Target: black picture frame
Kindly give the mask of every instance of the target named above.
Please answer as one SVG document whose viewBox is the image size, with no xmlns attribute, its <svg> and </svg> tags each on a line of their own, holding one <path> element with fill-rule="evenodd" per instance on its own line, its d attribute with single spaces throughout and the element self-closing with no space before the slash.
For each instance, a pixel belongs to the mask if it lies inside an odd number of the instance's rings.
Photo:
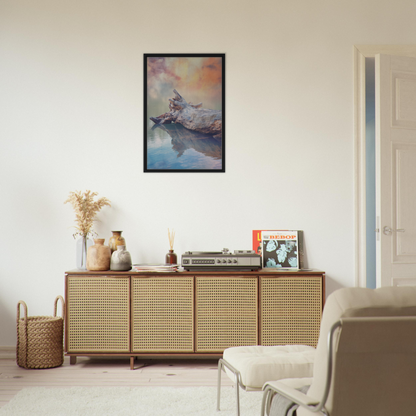
<svg viewBox="0 0 416 416">
<path fill-rule="evenodd" d="M 144 172 L 225 172 L 225 53 L 211 54 L 153 54 L 144 54 L 144 117 L 143 121 L 144 133 L 143 139 L 144 151 Z"/>
</svg>

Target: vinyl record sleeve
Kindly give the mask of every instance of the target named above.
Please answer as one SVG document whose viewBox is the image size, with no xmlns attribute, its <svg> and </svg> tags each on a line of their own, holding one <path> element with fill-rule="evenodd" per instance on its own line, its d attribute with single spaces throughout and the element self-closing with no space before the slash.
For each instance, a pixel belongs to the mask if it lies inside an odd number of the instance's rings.
<svg viewBox="0 0 416 416">
<path fill-rule="evenodd" d="M 303 238 L 303 231 L 299 230 L 253 230 L 253 250 L 262 255 L 262 268 L 268 268 L 301 269 L 304 267 Z"/>
</svg>

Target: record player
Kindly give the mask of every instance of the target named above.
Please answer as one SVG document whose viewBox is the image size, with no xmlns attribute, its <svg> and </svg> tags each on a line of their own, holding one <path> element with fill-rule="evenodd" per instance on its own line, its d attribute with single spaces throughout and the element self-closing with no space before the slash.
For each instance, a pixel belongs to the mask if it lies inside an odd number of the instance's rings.
<svg viewBox="0 0 416 416">
<path fill-rule="evenodd" d="M 182 255 L 181 266 L 188 271 L 222 271 L 226 270 L 245 271 L 253 271 L 261 268 L 261 256 L 257 254 L 252 250 L 234 250 L 234 253 L 230 253 L 228 249 L 224 248 L 221 252 L 210 252 L 190 251 L 186 252 Z"/>
</svg>

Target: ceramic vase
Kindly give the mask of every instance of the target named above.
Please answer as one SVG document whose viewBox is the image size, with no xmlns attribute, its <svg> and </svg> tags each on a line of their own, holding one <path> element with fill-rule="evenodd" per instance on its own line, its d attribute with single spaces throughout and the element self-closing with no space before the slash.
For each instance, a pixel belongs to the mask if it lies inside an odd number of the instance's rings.
<svg viewBox="0 0 416 416">
<path fill-rule="evenodd" d="M 119 245 L 118 247 L 117 245 L 117 250 L 113 252 L 111 258 L 110 269 L 114 271 L 126 271 L 131 270 L 132 266 L 132 262 L 130 252 L 126 251 L 125 246 Z"/>
<path fill-rule="evenodd" d="M 109 246 L 111 250 L 111 254 L 112 253 L 117 250 L 117 247 L 121 245 L 126 247 L 126 243 L 124 237 L 121 236 L 122 232 L 123 231 L 112 231 L 113 235 L 110 237 L 109 242 Z"/>
<path fill-rule="evenodd" d="M 166 254 L 165 261 L 166 264 L 177 264 L 177 257 L 176 252 L 175 254 L 173 250 L 168 250 L 170 251 Z"/>
<path fill-rule="evenodd" d="M 94 239 L 94 245 L 88 248 L 87 255 L 87 270 L 92 271 L 104 271 L 110 269 L 111 251 L 109 247 L 104 245 L 105 239 Z"/>
<path fill-rule="evenodd" d="M 80 237 L 76 242 L 76 265 L 77 269 L 82 270 L 87 270 L 86 268 L 87 252 L 88 248 L 93 245 L 93 241 L 92 240 L 85 237 Z"/>
</svg>

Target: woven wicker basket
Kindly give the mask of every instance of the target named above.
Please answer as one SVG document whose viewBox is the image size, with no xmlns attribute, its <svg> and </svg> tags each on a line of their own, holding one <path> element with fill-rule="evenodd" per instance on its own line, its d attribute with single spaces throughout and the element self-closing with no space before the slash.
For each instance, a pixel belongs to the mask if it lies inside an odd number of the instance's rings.
<svg viewBox="0 0 416 416">
<path fill-rule="evenodd" d="M 62 365 L 64 360 L 63 347 L 64 307 L 64 300 L 61 295 L 56 297 L 54 307 L 54 316 L 39 316 L 27 317 L 27 306 L 24 301 L 19 301 L 17 307 L 17 340 L 16 359 L 17 363 L 20 367 L 33 369 L 50 368 Z M 56 317 L 57 305 L 59 298 L 62 303 L 62 317 Z M 24 309 L 24 317 L 20 319 L 20 304 Z"/>
</svg>

